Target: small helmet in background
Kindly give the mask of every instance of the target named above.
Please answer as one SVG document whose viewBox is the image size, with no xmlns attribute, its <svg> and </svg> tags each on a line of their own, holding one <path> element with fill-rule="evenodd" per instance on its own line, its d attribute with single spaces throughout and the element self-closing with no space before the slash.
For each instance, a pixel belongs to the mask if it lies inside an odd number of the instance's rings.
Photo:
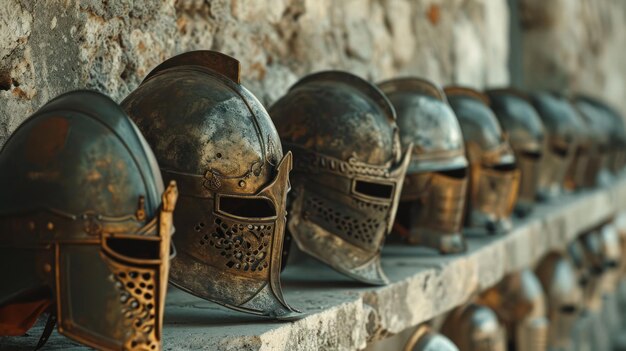
<svg viewBox="0 0 626 351">
<path fill-rule="evenodd" d="M 441 88 L 431 82 L 417 78 L 399 78 L 380 83 L 379 87 L 387 96 L 396 110 L 401 142 L 403 147 L 413 144 L 411 157 L 402 189 L 398 213 L 394 227 L 396 232 L 404 237 L 412 244 L 428 246 L 436 249 L 443 253 L 455 253 L 465 251 L 466 245 L 462 232 L 464 207 L 467 195 L 468 172 L 462 133 L 457 119 L 449 105 Z"/>
<path fill-rule="evenodd" d="M 477 91 L 468 88 L 458 87 L 446 87 L 445 92 L 462 129 L 466 152 L 470 167 L 470 184 L 468 193 L 467 210 L 465 217 L 466 226 L 472 228 L 482 228 L 493 234 L 507 232 L 511 227 L 510 216 L 516 202 L 519 186 L 520 173 L 515 162 L 515 157 L 510 145 L 502 131 L 499 122 L 490 108 L 487 96 Z"/>
</svg>

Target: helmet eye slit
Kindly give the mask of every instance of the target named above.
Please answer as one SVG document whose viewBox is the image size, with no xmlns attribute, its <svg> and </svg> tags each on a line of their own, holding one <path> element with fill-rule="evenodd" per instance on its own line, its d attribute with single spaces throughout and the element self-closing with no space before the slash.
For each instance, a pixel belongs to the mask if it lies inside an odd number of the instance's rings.
<svg viewBox="0 0 626 351">
<path fill-rule="evenodd" d="M 462 167 L 464 168 L 460 168 L 442 171 L 438 171 L 437 173 L 439 174 L 450 178 L 461 179 L 465 178 L 467 174 L 467 167 Z"/>
<path fill-rule="evenodd" d="M 354 192 L 368 197 L 379 199 L 391 200 L 393 196 L 394 192 L 394 185 L 390 184 L 386 184 L 356 179 L 353 188 Z"/>
<path fill-rule="evenodd" d="M 107 237 L 105 240 L 107 248 L 111 251 L 121 256 L 133 259 L 158 260 L 160 257 L 160 252 L 161 242 L 154 240 L 147 240 L 124 238 Z"/>
<path fill-rule="evenodd" d="M 243 218 L 270 218 L 276 216 L 276 208 L 269 199 L 258 197 L 251 197 L 225 196 L 222 195 L 218 197 L 217 211 L 234 217 Z"/>
</svg>

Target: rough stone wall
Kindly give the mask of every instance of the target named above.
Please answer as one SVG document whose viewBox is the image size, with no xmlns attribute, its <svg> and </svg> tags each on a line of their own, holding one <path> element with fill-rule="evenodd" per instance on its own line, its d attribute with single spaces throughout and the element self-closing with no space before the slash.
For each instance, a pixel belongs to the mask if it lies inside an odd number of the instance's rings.
<svg viewBox="0 0 626 351">
<path fill-rule="evenodd" d="M 603 98 L 620 108 L 622 112 L 626 111 L 626 2 L 622 0 L 518 0 L 522 23 L 524 84 L 529 88 L 542 89 L 566 89 L 573 92 L 583 92 Z"/>
<path fill-rule="evenodd" d="M 507 59 L 508 47 L 508 10 L 506 0 L 238 0 L 52 0 L 48 1 L 0 0 L 0 144 L 31 113 L 51 98 L 65 91 L 82 88 L 97 89 L 120 102 L 154 66 L 172 55 L 193 49 L 215 49 L 234 56 L 242 62 L 243 83 L 267 105 L 275 100 L 300 77 L 310 72 L 326 69 L 341 69 L 351 71 L 373 81 L 408 74 L 426 77 L 444 84 L 455 82 L 474 86 L 501 85 L 508 83 Z"/>
</svg>

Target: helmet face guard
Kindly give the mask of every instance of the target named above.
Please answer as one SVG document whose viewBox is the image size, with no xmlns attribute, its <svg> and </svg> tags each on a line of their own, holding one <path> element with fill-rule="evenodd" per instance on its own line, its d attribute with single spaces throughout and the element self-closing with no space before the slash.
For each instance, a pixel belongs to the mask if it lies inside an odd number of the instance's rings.
<svg viewBox="0 0 626 351">
<path fill-rule="evenodd" d="M 136 122 L 155 151 L 164 178 L 179 183 L 181 197 L 175 219 L 178 231 L 174 241 L 178 250 L 177 257 L 172 261 L 171 282 L 183 290 L 202 298 L 239 311 L 268 317 L 286 319 L 295 317 L 299 314 L 286 303 L 280 287 L 280 274 L 286 214 L 286 197 L 289 190 L 289 173 L 292 167 L 291 153 L 283 154 L 278 134 L 264 107 L 239 81 L 239 62 L 233 58 L 214 51 L 192 51 L 170 58 L 154 69 L 140 86 L 125 99 L 122 105 Z"/>
<path fill-rule="evenodd" d="M 510 217 L 515 205 L 518 193 L 520 178 L 520 171 L 513 162 L 501 162 L 513 156 L 507 144 L 503 144 L 498 148 L 489 152 L 484 152 L 479 156 L 478 149 L 472 143 L 468 147 L 468 153 L 476 154 L 476 158 L 484 161 L 472 163 L 470 169 L 469 211 L 466 218 L 469 227 L 485 228 L 491 233 L 502 233 L 508 231 L 511 227 Z"/>
<path fill-rule="evenodd" d="M 285 144 L 286 147 L 294 152 L 298 173 L 294 174 L 294 184 L 300 184 L 294 191 L 294 200 L 291 206 L 289 227 L 294 239 L 303 251 L 327 263 L 337 270 L 358 280 L 378 284 L 386 283 L 386 279 L 380 265 L 380 249 L 386 235 L 391 229 L 397 208 L 404 175 L 408 166 L 409 156 L 408 151 L 399 163 L 392 166 L 384 167 L 369 165 L 353 160 L 343 161 L 308 151 L 296 146 Z M 305 174 L 309 178 L 308 182 L 297 181 Z"/>
<path fill-rule="evenodd" d="M 289 190 L 289 172 L 292 167 L 292 155 L 288 152 L 277 167 L 277 174 L 273 181 L 263 189 L 254 195 L 228 195 L 211 191 L 202 185 L 207 180 L 178 174 L 172 177 L 189 187 L 181 187 L 181 204 L 187 211 L 177 213 L 175 219 L 179 226 L 179 230 L 194 234 L 185 236 L 176 242 L 179 253 L 176 259 L 172 261 L 172 269 L 171 280 L 174 285 L 201 297 L 237 310 L 254 314 L 264 315 L 269 313 L 272 317 L 289 318 L 294 312 L 284 300 L 279 283 L 279 279 L 286 212 L 285 207 L 287 191 Z M 194 268 L 195 274 L 189 274 L 190 267 Z M 205 279 L 199 280 L 196 273 Z"/>
<path fill-rule="evenodd" d="M 463 218 L 467 193 L 468 178 L 464 169 L 456 172 L 439 172 L 419 173 L 405 176 L 405 186 L 409 185 L 418 192 L 417 199 L 412 202 L 401 203 L 400 206 L 408 207 L 408 220 L 409 226 L 408 241 L 412 244 L 423 245 L 439 249 L 443 253 L 463 252 L 466 248 L 466 244 L 462 234 Z M 462 173 L 462 176 L 456 176 L 451 173 Z M 399 215 L 398 221 L 402 220 Z"/>
<path fill-rule="evenodd" d="M 60 333 L 86 345 L 100 349 L 161 350 L 161 332 L 170 256 L 170 238 L 174 231 L 172 217 L 177 198 L 176 183 L 171 183 L 158 200 L 158 192 L 164 188 L 152 154 L 135 127 L 114 102 L 95 92 L 72 92 L 55 99 L 22 124 L 5 145 L 0 162 L 3 172 L 14 179 L 15 187 L 7 192 L 8 203 L 0 203 L 0 258 L 9 282 L 0 289 L 0 319 L 7 317 L 3 312 L 21 306 L 37 296 L 53 306 L 49 311 L 56 316 Z M 9 328 L 23 333 L 33 324 L 34 318 L 27 323 L 9 316 Z M 34 317 L 44 311 L 32 309 Z"/>
</svg>

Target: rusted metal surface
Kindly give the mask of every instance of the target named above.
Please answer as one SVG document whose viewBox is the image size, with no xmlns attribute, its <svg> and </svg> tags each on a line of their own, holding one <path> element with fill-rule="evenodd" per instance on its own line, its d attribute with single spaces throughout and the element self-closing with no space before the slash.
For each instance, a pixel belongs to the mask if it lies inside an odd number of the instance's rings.
<svg viewBox="0 0 626 351">
<path fill-rule="evenodd" d="M 490 233 L 503 233 L 511 228 L 510 216 L 517 199 L 519 184 L 520 172 L 515 163 L 515 157 L 510 145 L 502 131 L 497 119 L 489 107 L 489 100 L 487 96 L 477 91 L 468 88 L 458 87 L 447 87 L 445 91 L 462 129 L 466 152 L 470 165 L 470 179 L 467 206 L 465 217 L 466 226 L 485 229 Z"/>
<path fill-rule="evenodd" d="M 6 281 L 0 288 L 0 309 L 22 304 L 31 299 L 33 291 L 53 306 L 49 311 L 56 314 L 59 333 L 91 347 L 109 350 L 161 350 L 162 323 L 170 255 L 170 237 L 173 232 L 171 215 L 176 203 L 177 192 L 175 183 L 171 183 L 165 191 L 154 157 L 140 134 L 118 105 L 108 98 L 95 92 L 79 91 L 64 94 L 48 103 L 23 123 L 6 143 L 0 155 L 0 180 L 9 185 L 0 201 L 0 248 L 1 274 Z M 14 316 L 17 326 L 24 316 Z"/>
<path fill-rule="evenodd" d="M 413 150 L 402 190 L 401 200 L 395 226 L 407 232 L 407 239 L 409 243 L 428 246 L 436 249 L 443 253 L 455 253 L 464 251 L 466 247 L 465 241 L 461 232 L 465 205 L 468 176 L 463 137 L 457 118 L 448 104 L 441 88 L 430 82 L 416 78 L 401 78 L 383 82 L 378 85 L 393 104 L 397 114 L 400 137 L 403 147 L 413 144 Z"/>
<path fill-rule="evenodd" d="M 525 351 L 547 351 L 548 328 L 549 324 L 547 317 L 545 296 L 540 282 L 535 274 L 529 268 L 509 275 L 494 287 L 482 293 L 480 301 L 494 310 L 507 329 L 508 345 L 514 345 L 514 350 Z"/>
<path fill-rule="evenodd" d="M 165 180 L 176 180 L 180 189 L 179 209 L 174 216 L 178 234 L 173 238 L 179 255 L 172 261 L 170 279 L 173 284 L 197 296 L 240 311 L 277 318 L 292 318 L 298 315 L 284 300 L 280 286 L 280 272 L 286 212 L 285 205 L 289 184 L 288 175 L 292 165 L 292 154 L 283 155 L 279 137 L 264 107 L 233 75 L 238 63 L 235 59 L 214 52 L 196 51 L 174 57 L 157 67 L 139 87 L 125 99 L 122 105 L 137 124 L 155 153 Z"/>
<path fill-rule="evenodd" d="M 520 186 L 516 206 L 516 213 L 525 216 L 531 211 L 535 201 L 538 188 L 538 181 L 543 153 L 544 134 L 544 128 L 540 118 L 525 94 L 512 88 L 487 91 L 491 107 L 502 127 L 515 154 L 517 166 L 520 170 Z"/>
<path fill-rule="evenodd" d="M 291 182 L 294 190 L 290 202 L 288 229 L 300 249 L 352 278 L 371 284 L 385 284 L 387 280 L 380 266 L 380 251 L 386 234 L 391 230 L 402 187 L 402 183 L 410 158 L 410 146 L 402 153 L 393 107 L 385 96 L 375 86 L 347 72 L 330 71 L 309 75 L 295 84 L 290 91 L 270 108 L 270 113 L 279 131 L 284 147 L 293 152 L 295 162 Z"/>
<path fill-rule="evenodd" d="M 469 351 L 502 351 L 507 350 L 507 345 L 506 328 L 501 324 L 493 310 L 486 306 L 477 303 L 471 302 L 452 311 L 442 326 L 441 331 L 444 335 L 450 338 L 460 350 Z"/>
</svg>

